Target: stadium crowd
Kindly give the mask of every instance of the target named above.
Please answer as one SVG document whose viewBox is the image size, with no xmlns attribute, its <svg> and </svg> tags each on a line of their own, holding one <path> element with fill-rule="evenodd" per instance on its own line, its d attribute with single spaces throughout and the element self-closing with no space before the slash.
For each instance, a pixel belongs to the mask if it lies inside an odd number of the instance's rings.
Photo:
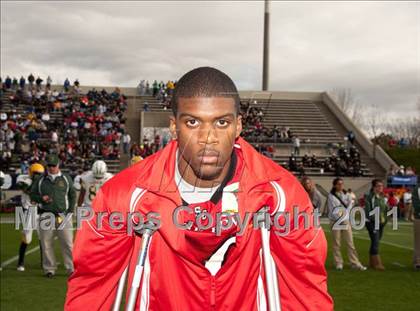
<svg viewBox="0 0 420 311">
<path fill-rule="evenodd" d="M 162 104 L 162 108 L 165 110 L 170 109 L 170 102 L 174 89 L 176 85 L 176 81 L 169 80 L 166 84 L 162 81 L 158 83 L 155 79 L 151 87 L 149 81 L 145 80 L 141 80 L 137 88 L 139 96 L 152 96 L 158 100 Z M 148 105 L 146 101 L 143 107 L 143 111 L 148 111 Z"/>
<path fill-rule="evenodd" d="M 365 174 L 362 168 L 360 153 L 354 145 L 349 148 L 342 146 L 337 150 L 337 152 L 326 158 L 320 159 L 314 154 L 310 155 L 306 153 L 300 160 L 293 152 L 290 156 L 287 166 L 291 171 L 299 172 L 301 175 L 305 175 L 305 168 L 319 168 L 321 173 L 334 173 L 334 175 L 342 177 L 344 176 L 359 177 Z"/>
<path fill-rule="evenodd" d="M 388 176 L 415 176 L 416 174 L 416 172 L 414 168 L 410 166 L 407 166 L 405 169 L 404 165 L 397 166 L 395 165 L 391 165 L 388 172 Z"/>
<path fill-rule="evenodd" d="M 144 158 L 152 154 L 165 147 L 169 142 L 171 138 L 169 133 L 164 133 L 161 135 L 157 134 L 153 136 L 143 135 L 143 144 L 132 143 L 130 150 L 130 156 L 131 158 L 139 156 L 142 158 Z"/>
<path fill-rule="evenodd" d="M 125 97 L 118 88 L 111 92 L 92 90 L 85 94 L 81 94 L 79 81 L 75 80 L 72 86 L 67 78 L 60 92 L 51 88 L 52 79 L 47 77 L 45 86 L 42 78 L 30 74 L 26 80 L 23 76 L 19 79 L 7 77 L 1 86 L 2 92 L 6 91 L 13 108 L 8 112 L 1 112 L 1 124 L 0 137 L 2 141 L 0 153 L 3 169 L 9 168 L 12 161 L 12 153 L 20 157 L 21 171 L 25 172 L 31 163 L 43 160 L 47 152 L 52 149 L 58 154 L 65 167 L 72 171 L 89 166 L 95 157 L 112 160 L 120 159 L 121 144 L 125 153 L 130 153 L 131 158 L 139 156 L 143 158 L 157 151 L 167 144 L 170 139 L 167 135 L 157 135 L 145 138 L 142 144 L 127 142 L 124 114 L 127 106 Z M 253 144 L 258 151 L 271 158 L 275 155 L 275 143 L 292 143 L 293 151 L 286 166 L 290 170 L 305 176 L 305 168 L 319 168 L 321 173 L 333 173 L 337 176 L 363 176 L 364 172 L 361 167 L 360 153 L 353 144 L 355 137 L 351 131 L 346 138 L 351 143 L 346 147 L 339 145 L 329 158 L 318 159 L 316 154 L 299 157 L 301 141 L 288 126 L 275 125 L 272 129 L 264 125 L 265 110 L 255 101 L 244 101 L 240 102 L 240 112 L 243 118 L 243 131 L 241 135 Z M 138 86 L 138 94 L 144 96 L 153 96 L 161 102 L 163 109 L 169 109 L 171 97 L 177 82 L 171 81 L 165 82 L 156 80 L 151 84 L 143 79 Z M 17 113 L 17 107 L 23 107 L 23 113 Z M 149 111 L 147 101 L 142 109 Z"/>
<path fill-rule="evenodd" d="M 32 163 L 44 161 L 47 153 L 56 153 L 62 163 L 62 167 L 70 171 L 70 175 L 75 175 L 78 169 L 88 167 L 98 157 L 105 159 L 119 159 L 121 140 L 125 132 L 125 119 L 123 115 L 127 107 L 126 98 L 117 87 L 111 94 L 105 90 L 99 91 L 94 89 L 89 91 L 85 94 L 81 94 L 78 79 L 71 86 L 68 79 L 64 82 L 63 89 L 59 91 L 51 89 L 51 77 L 47 78 L 47 85 L 42 85 L 43 80 L 39 77 L 35 80 L 32 74 L 28 77 L 28 85 L 23 77 L 17 86 L 16 79 L 6 78 L 5 82 L 1 84 L 0 147 L 1 170 L 9 172 L 13 161 L 21 163 L 14 175 L 21 173 L 26 173 Z"/>
<path fill-rule="evenodd" d="M 242 116 L 243 124 L 243 130 L 241 134 L 247 141 L 261 143 L 291 143 L 293 136 L 291 131 L 289 127 L 276 125 L 271 128 L 264 126 L 264 117 L 265 115 L 263 107 L 257 107 L 258 102 L 254 100 L 252 107 L 249 101 L 241 101 L 240 106 L 240 112 Z"/>
</svg>

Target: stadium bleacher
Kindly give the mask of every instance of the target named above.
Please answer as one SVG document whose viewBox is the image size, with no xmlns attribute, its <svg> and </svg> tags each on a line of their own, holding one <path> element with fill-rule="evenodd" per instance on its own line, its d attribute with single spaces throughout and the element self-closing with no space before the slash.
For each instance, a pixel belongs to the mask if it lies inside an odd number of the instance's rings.
<svg viewBox="0 0 420 311">
<path fill-rule="evenodd" d="M 27 96 L 27 88 L 23 93 L 21 90 L 3 89 L 1 93 L 1 113 L 7 115 L 7 119 L 0 121 L 4 131 L 8 130 L 6 125 L 10 120 L 14 125 L 14 134 L 19 133 L 19 141 L 12 152 L 11 161 L 3 161 L 1 170 L 12 175 L 21 170 L 25 165 L 38 159 L 42 160 L 49 151 L 56 150 L 63 156 L 62 170 L 74 176 L 82 169 L 88 168 L 94 160 L 101 159 L 106 160 L 110 172 L 115 173 L 120 171 L 119 146 L 118 142 L 124 130 L 124 112 L 126 108 L 125 97 L 116 90 L 111 93 L 101 91 L 91 90 L 85 94 L 63 92 L 56 96 Z M 111 137 L 110 148 L 118 149 L 114 157 L 105 157 L 100 145 L 106 144 L 106 137 L 100 135 L 99 130 L 106 125 L 112 129 L 115 137 Z M 103 113 L 96 113 L 96 107 L 89 105 L 94 101 L 108 107 L 108 111 Z M 52 130 L 57 130 L 59 140 L 58 146 L 51 142 L 51 134 Z M 49 113 L 49 121 L 41 120 L 43 112 Z M 3 160 L 3 152 L 8 151 L 6 140 L 2 146 L 2 161 Z M 90 142 L 96 142 L 96 149 L 89 152 Z M 69 144 L 75 150 L 73 154 L 68 152 Z M 83 128 L 86 123 L 91 123 L 91 127 L 87 129 Z M 20 145 L 26 145 L 28 150 L 21 150 Z M 57 101 L 60 107 L 55 107 Z M 93 131 L 93 127 L 98 129 Z M 34 135 L 30 135 L 31 130 Z"/>
<path fill-rule="evenodd" d="M 273 99 L 256 101 L 251 98 L 241 97 L 241 101 L 250 103 L 249 107 L 255 107 L 264 111 L 262 125 L 270 131 L 276 126 L 289 128 L 292 134 L 298 136 L 301 141 L 301 156 L 296 158 L 299 165 L 301 162 L 301 157 L 305 154 L 316 155 L 318 159 L 322 162 L 333 154 L 337 154 L 340 147 L 347 147 L 348 143 L 344 138 L 346 134 L 343 130 L 338 130 L 336 124 L 331 123 L 331 116 L 326 113 L 322 102 L 318 102 L 310 100 Z M 266 137 L 262 135 L 262 137 L 247 137 L 245 138 L 257 148 L 260 146 L 274 146 L 274 151 L 273 160 L 283 166 L 287 167 L 289 157 L 293 151 L 293 144 L 290 140 L 286 142 L 274 141 L 272 137 Z M 167 110 L 162 102 L 152 96 L 141 96 L 133 95 L 131 104 L 137 106 L 139 111 L 143 110 L 144 104 L 147 103 L 147 111 L 143 112 L 146 117 L 158 112 L 165 112 L 169 115 L 171 112 Z M 377 175 L 384 175 L 383 171 L 369 159 L 369 157 L 356 142 L 356 146 L 360 153 L 360 168 L 362 173 L 357 176 L 370 177 Z M 313 167 L 303 166 L 304 173 L 311 176 L 336 176 L 335 171 L 330 171 L 322 170 L 321 167 Z M 294 174 L 300 175 L 302 171 L 294 171 Z M 153 122 L 148 122 L 148 126 L 153 126 Z M 160 116 L 159 119 L 165 116 Z"/>
<path fill-rule="evenodd" d="M 324 145 L 331 142 L 339 143 L 343 143 L 343 137 L 340 137 L 336 131 L 328 122 L 328 121 L 319 109 L 315 103 L 309 101 L 275 100 L 273 99 L 268 102 L 262 102 L 252 103 L 251 106 L 261 107 L 264 111 L 264 126 L 271 128 L 275 126 L 286 126 L 290 128 L 293 134 L 298 136 L 302 141 L 306 141 L 306 143 L 317 145 Z"/>
<path fill-rule="evenodd" d="M 261 117 L 262 133 L 259 137 L 253 136 L 245 138 L 258 149 L 264 149 L 268 148 L 274 152 L 266 153 L 275 161 L 288 169 L 290 157 L 294 149 L 291 137 L 285 140 L 274 138 L 272 134 L 273 127 L 290 129 L 290 136 L 298 136 L 301 142 L 300 154 L 293 157 L 298 167 L 293 169 L 294 174 L 300 176 L 304 174 L 315 177 L 329 177 L 338 175 L 335 169 L 326 169 L 323 163 L 334 154 L 338 154 L 340 148 L 348 149 L 349 145 L 345 139 L 346 130 L 328 109 L 320 99 L 295 98 L 276 96 L 268 98 L 256 99 L 246 94 L 241 94 L 241 101 L 248 104 L 249 109 L 254 109 L 262 112 Z M 155 97 L 150 94 L 140 96 L 135 88 L 124 88 L 124 99 L 125 107 L 123 113 L 118 116 L 120 120 L 125 126 L 124 130 L 131 135 L 133 143 L 141 143 L 143 128 L 142 120 L 147 119 L 149 127 L 161 127 L 163 120 L 172 113 L 165 102 L 160 98 Z M 129 157 L 121 152 L 118 145 L 118 157 L 110 158 L 104 158 L 99 149 L 93 156 L 75 163 L 64 163 L 63 170 L 75 175 L 83 168 L 87 168 L 86 164 L 98 159 L 103 159 L 107 162 L 110 172 L 116 173 L 127 166 L 129 162 Z M 356 141 L 355 146 L 360 154 L 360 163 L 358 167 L 360 174 L 344 173 L 344 176 L 363 177 L 384 176 L 384 171 Z M 13 100 L 14 90 L 3 90 L 1 97 L 1 112 L 12 113 L 23 116 L 28 113 L 28 109 L 33 103 Z M 51 124 L 62 124 L 66 122 L 66 116 L 63 109 L 48 109 Z M 11 164 L 6 168 L 13 173 L 21 167 L 22 158 L 19 154 L 13 154 Z M 80 107 L 81 101 L 93 88 L 81 87 L 75 103 L 71 103 L 69 107 Z M 316 157 L 320 165 L 309 166 L 301 161 L 305 154 Z M 50 141 L 49 132 L 41 134 L 38 139 L 39 143 L 48 145 Z M 68 136 L 60 131 L 59 136 L 61 141 L 66 140 Z M 243 127 L 249 126 L 252 132 L 253 123 Z M 113 93 L 109 87 L 106 94 Z M 153 137 L 149 137 L 149 141 L 153 141 Z"/>
</svg>

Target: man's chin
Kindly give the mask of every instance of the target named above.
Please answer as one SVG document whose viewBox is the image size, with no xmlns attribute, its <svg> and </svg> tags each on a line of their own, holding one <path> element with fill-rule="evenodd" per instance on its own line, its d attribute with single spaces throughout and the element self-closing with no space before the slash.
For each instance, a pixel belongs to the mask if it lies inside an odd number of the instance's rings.
<svg viewBox="0 0 420 311">
<path fill-rule="evenodd" d="M 217 179 L 221 174 L 223 169 L 218 167 L 215 167 L 211 169 L 202 169 L 198 172 L 196 172 L 196 176 L 201 179 L 203 180 L 210 181 Z"/>
</svg>

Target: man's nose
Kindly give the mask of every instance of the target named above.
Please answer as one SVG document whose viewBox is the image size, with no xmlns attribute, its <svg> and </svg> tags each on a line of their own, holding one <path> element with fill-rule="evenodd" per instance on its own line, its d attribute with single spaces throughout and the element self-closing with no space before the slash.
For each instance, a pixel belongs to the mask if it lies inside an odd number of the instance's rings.
<svg viewBox="0 0 420 311">
<path fill-rule="evenodd" d="M 216 129 L 212 126 L 208 126 L 200 130 L 199 139 L 199 143 L 202 144 L 217 144 L 218 142 L 218 137 Z"/>
</svg>

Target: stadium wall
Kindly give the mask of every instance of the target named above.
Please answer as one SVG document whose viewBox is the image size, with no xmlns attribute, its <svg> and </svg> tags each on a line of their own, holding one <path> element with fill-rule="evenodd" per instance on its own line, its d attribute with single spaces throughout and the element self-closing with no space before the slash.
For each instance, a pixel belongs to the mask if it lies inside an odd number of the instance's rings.
<svg viewBox="0 0 420 311">
<path fill-rule="evenodd" d="M 138 92 L 137 88 L 133 87 L 129 87 L 109 86 L 88 86 L 82 85 L 78 88 L 80 89 L 81 93 L 85 94 L 89 91 L 93 89 L 97 89 L 95 90 L 100 91 L 104 88 L 107 92 L 111 93 L 117 88 L 119 88 L 122 93 L 123 94 L 128 97 L 138 96 Z M 55 90 L 60 91 L 64 90 L 64 89 L 63 85 L 52 85 L 50 90 Z"/>
<path fill-rule="evenodd" d="M 146 112 L 142 111 L 140 114 L 140 143 L 143 144 L 144 129 L 145 127 L 149 127 L 162 128 L 169 127 L 169 118 L 172 114 L 171 111 L 153 112 Z M 147 115 L 147 118 L 145 118 L 145 115 Z"/>
</svg>

